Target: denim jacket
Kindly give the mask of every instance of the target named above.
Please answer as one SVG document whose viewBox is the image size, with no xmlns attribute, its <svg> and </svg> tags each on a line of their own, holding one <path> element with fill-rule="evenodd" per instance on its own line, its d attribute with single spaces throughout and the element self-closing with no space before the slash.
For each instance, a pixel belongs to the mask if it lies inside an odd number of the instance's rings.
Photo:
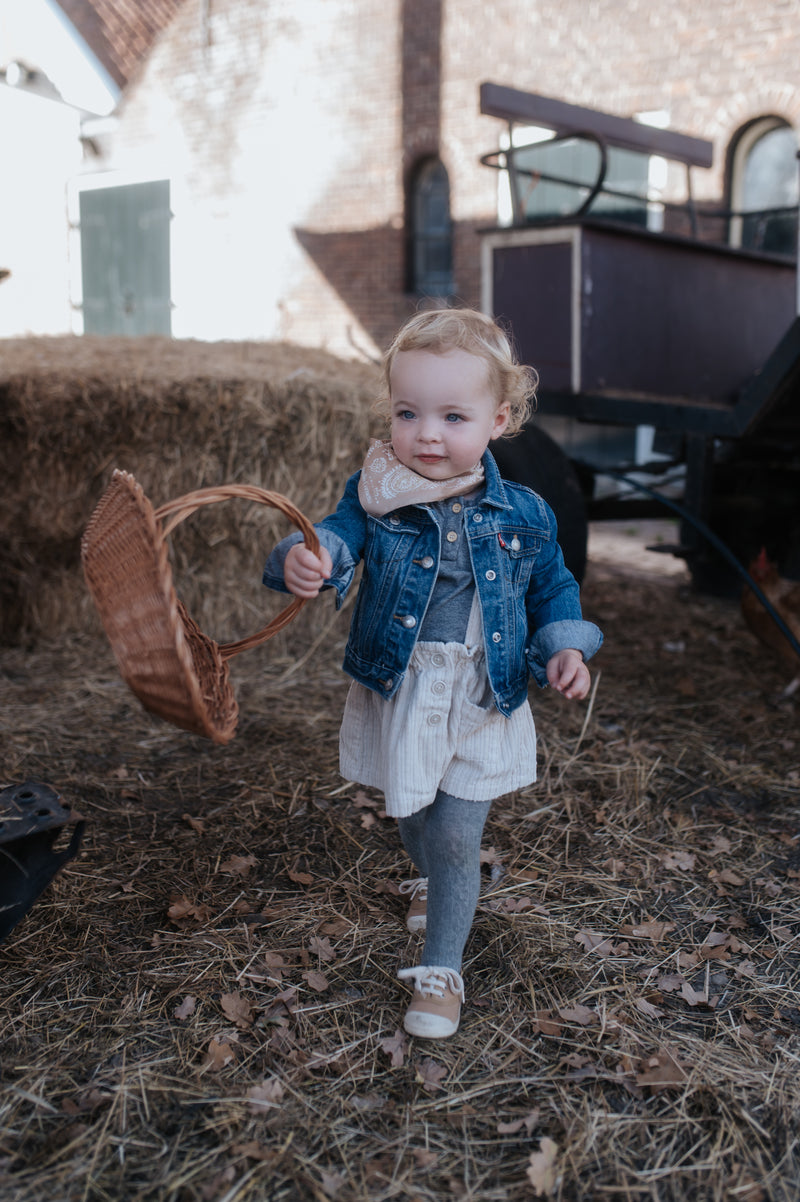
<svg viewBox="0 0 800 1202">
<path fill-rule="evenodd" d="M 485 490 L 479 501 L 466 509 L 465 528 L 481 611 L 488 677 L 496 706 L 506 717 L 526 700 L 529 672 L 541 687 L 547 685 L 546 664 L 553 653 L 566 648 L 578 649 L 587 660 L 602 644 L 602 634 L 595 625 L 582 619 L 578 584 L 565 566 L 558 542 L 555 515 L 543 499 L 527 487 L 503 480 L 489 451 L 484 454 Z M 335 512 L 314 526 L 331 556 L 334 567 L 326 587 L 334 587 L 339 609 L 351 585 L 359 560 L 365 563 L 343 664 L 345 672 L 386 699 L 392 697 L 402 683 L 432 591 L 439 565 L 441 531 L 427 504 L 409 505 L 377 517 L 366 514 L 358 499 L 359 471 L 350 478 Z M 267 558 L 262 582 L 270 588 L 286 591 L 282 570 L 288 548 L 302 537 L 298 532 L 283 540 Z"/>
</svg>

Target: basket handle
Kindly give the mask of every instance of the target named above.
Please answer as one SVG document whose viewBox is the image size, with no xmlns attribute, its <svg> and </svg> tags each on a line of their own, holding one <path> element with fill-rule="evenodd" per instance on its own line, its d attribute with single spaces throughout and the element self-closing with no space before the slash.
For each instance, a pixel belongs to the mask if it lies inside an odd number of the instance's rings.
<svg viewBox="0 0 800 1202">
<path fill-rule="evenodd" d="M 250 485 L 230 484 L 196 490 L 160 506 L 154 513 L 156 520 L 162 522 L 162 534 L 165 538 L 183 521 L 203 506 L 234 498 L 238 498 L 260 503 L 278 509 L 294 523 L 302 533 L 305 544 L 314 554 L 318 554 L 320 546 L 316 531 L 306 517 L 284 495 Z M 262 644 L 288 625 L 306 603 L 305 599 L 296 597 L 260 631 L 240 640 L 218 646 L 222 659 L 228 659 L 244 651 Z"/>
</svg>

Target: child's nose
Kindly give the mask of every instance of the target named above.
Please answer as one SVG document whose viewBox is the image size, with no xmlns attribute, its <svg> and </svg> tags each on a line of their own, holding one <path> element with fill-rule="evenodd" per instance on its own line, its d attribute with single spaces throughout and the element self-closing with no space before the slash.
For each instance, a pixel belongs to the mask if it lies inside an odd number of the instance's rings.
<svg viewBox="0 0 800 1202">
<path fill-rule="evenodd" d="M 429 419 L 424 421 L 421 425 L 420 430 L 420 434 L 422 441 L 426 442 L 437 441 L 441 438 L 438 422 Z"/>
</svg>

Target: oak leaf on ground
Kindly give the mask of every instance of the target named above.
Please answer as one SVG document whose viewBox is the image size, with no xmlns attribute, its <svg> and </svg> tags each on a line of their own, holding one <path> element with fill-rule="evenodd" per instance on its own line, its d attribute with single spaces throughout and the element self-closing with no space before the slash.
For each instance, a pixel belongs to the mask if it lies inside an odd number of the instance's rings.
<svg viewBox="0 0 800 1202">
<path fill-rule="evenodd" d="M 404 1060 L 405 1054 L 408 1048 L 408 1041 L 404 1032 L 399 1027 L 395 1032 L 393 1036 L 384 1038 L 380 1043 L 381 1050 L 390 1057 L 392 1067 L 402 1067 Z"/>
<path fill-rule="evenodd" d="M 555 1192 L 557 1180 L 557 1168 L 558 1145 L 548 1137 L 543 1137 L 540 1141 L 540 1150 L 530 1154 L 527 1171 L 527 1177 L 537 1197 L 543 1197 L 551 1195 Z"/>
</svg>

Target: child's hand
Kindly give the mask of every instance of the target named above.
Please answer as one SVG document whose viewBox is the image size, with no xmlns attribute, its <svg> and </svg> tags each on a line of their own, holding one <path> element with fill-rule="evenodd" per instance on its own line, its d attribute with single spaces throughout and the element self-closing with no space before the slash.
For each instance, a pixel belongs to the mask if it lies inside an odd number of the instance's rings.
<svg viewBox="0 0 800 1202">
<path fill-rule="evenodd" d="M 310 551 L 303 543 L 296 543 L 287 552 L 284 568 L 284 581 L 289 592 L 303 599 L 310 599 L 317 596 L 324 583 L 332 573 L 332 559 L 326 548 L 320 546 L 319 557 Z"/>
<path fill-rule="evenodd" d="M 591 680 L 589 672 L 580 653 L 573 649 L 564 649 L 550 657 L 546 670 L 549 684 L 567 698 L 580 700 L 586 697 L 589 691 Z"/>
</svg>

